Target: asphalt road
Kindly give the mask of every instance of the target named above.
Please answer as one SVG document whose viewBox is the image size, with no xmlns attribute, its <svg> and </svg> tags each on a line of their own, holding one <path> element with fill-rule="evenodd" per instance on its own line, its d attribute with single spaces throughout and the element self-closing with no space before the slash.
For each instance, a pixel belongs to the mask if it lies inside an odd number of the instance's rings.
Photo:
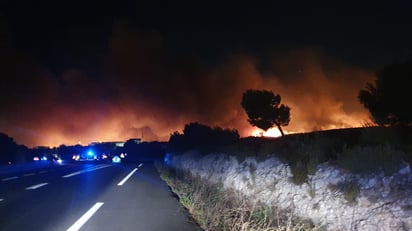
<svg viewBox="0 0 412 231">
<path fill-rule="evenodd" d="M 117 164 L 98 162 L 82 162 L 80 163 L 53 164 L 47 163 L 32 163 L 24 165 L 6 166 L 0 167 L 0 230 L 11 231 L 17 230 L 44 231 L 76 230 L 89 231 L 120 231 L 124 230 L 161 231 L 181 231 L 202 230 L 192 222 L 183 208 L 173 196 L 167 186 L 160 178 L 153 164 L 147 163 L 123 164 Z"/>
</svg>

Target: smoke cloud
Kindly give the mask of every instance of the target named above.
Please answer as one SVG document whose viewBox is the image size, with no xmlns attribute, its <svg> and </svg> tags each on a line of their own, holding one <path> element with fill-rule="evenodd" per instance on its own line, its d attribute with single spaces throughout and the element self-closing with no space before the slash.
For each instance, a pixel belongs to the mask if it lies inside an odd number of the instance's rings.
<svg viewBox="0 0 412 231">
<path fill-rule="evenodd" d="M 303 132 L 326 129 L 361 126 L 369 117 L 369 113 L 357 102 L 357 93 L 366 83 L 375 77 L 371 71 L 348 65 L 315 49 L 292 50 L 272 54 L 268 67 L 269 71 L 264 74 L 259 70 L 260 61 L 248 55 L 233 55 L 218 67 L 210 67 L 193 58 L 173 57 L 164 50 L 161 36 L 140 31 L 130 27 L 124 21 L 113 25 L 113 31 L 108 43 L 109 51 L 102 59 L 97 71 L 93 74 L 83 70 L 74 68 L 65 70 L 62 74 L 57 76 L 49 71 L 48 67 L 21 57 L 15 51 L 2 52 L 0 75 L 2 76 L 1 93 L 0 131 L 12 136 L 19 143 L 29 146 L 45 145 L 49 146 L 68 145 L 80 143 L 87 144 L 93 141 L 125 140 L 131 138 L 142 138 L 147 141 L 157 140 L 162 141 L 168 140 L 171 133 L 182 130 L 185 124 L 193 121 L 213 126 L 237 129 L 242 137 L 257 134 L 259 130 L 248 124 L 246 114 L 240 104 L 242 93 L 248 89 L 265 89 L 281 95 L 282 102 L 291 107 L 291 123 L 284 129 L 286 133 Z"/>
</svg>

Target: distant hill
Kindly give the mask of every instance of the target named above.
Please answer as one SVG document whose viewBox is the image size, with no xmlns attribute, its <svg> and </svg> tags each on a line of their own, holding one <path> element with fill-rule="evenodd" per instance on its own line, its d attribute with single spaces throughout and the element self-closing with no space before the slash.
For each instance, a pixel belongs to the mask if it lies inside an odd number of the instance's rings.
<svg viewBox="0 0 412 231">
<path fill-rule="evenodd" d="M 24 162 L 29 158 L 27 154 L 28 152 L 28 148 L 23 145 L 18 145 L 14 140 L 14 139 L 3 133 L 0 133 L 0 164 L 8 164 Z"/>
</svg>

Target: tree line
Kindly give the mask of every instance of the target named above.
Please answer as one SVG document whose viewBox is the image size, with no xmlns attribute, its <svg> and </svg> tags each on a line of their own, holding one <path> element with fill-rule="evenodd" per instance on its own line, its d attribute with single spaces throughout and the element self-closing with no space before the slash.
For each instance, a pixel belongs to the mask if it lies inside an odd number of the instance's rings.
<svg viewBox="0 0 412 231">
<path fill-rule="evenodd" d="M 358 94 L 358 100 L 370 113 L 375 124 L 382 126 L 412 126 L 412 109 L 411 105 L 412 95 L 411 86 L 408 80 L 412 78 L 412 61 L 407 62 L 395 63 L 385 66 L 376 73 L 376 78 L 374 83 L 367 83 L 365 89 L 361 89 Z M 277 127 L 284 137 L 282 126 L 287 126 L 290 121 L 290 109 L 287 105 L 281 104 L 281 96 L 270 91 L 266 90 L 247 90 L 243 95 L 241 104 L 248 116 L 248 122 L 252 125 L 257 127 L 265 131 L 275 126 Z"/>
<path fill-rule="evenodd" d="M 408 61 L 390 64 L 385 66 L 376 73 L 376 78 L 373 83 L 368 82 L 363 90 L 362 88 L 358 94 L 358 100 L 371 114 L 373 122 L 379 126 L 412 126 L 411 87 L 409 80 L 412 76 L 412 61 Z M 280 95 L 268 90 L 263 90 L 249 89 L 244 92 L 240 103 L 248 117 L 248 122 L 252 125 L 266 131 L 275 126 L 276 126 L 284 137 L 284 133 L 282 127 L 288 126 L 290 119 L 290 108 L 286 105 L 282 104 Z M 237 129 L 225 129 L 218 127 L 213 128 L 199 123 L 190 123 L 185 125 L 183 133 L 175 132 L 170 136 L 168 144 L 170 150 L 177 149 L 188 149 L 197 147 L 216 146 L 233 143 L 240 138 Z M 25 146 L 16 144 L 12 138 L 0 133 L 0 163 L 5 164 L 26 161 L 33 152 Z M 160 150 L 161 144 L 150 145 L 147 147 L 143 145 L 137 145 L 126 143 L 126 146 L 135 151 L 150 153 L 146 150 Z M 62 146 L 60 151 L 64 153 L 66 149 Z"/>
<path fill-rule="evenodd" d="M 387 65 L 377 72 L 375 81 L 372 83 L 367 83 L 364 89 L 361 89 L 358 94 L 358 100 L 371 114 L 373 122 L 379 126 L 412 126 L 411 88 L 408 80 L 412 78 L 412 61 L 406 61 Z M 248 117 L 248 122 L 252 125 L 266 131 L 276 126 L 279 130 L 282 136 L 285 136 L 282 127 L 289 125 L 290 119 L 290 107 L 281 103 L 281 96 L 271 91 L 267 90 L 249 89 L 242 94 L 241 105 L 245 111 Z M 213 128 L 197 123 L 190 123 L 185 126 L 182 135 L 178 132 L 171 134 L 169 144 L 173 147 L 190 148 L 198 146 L 213 145 L 221 144 L 230 142 L 239 138 L 239 133 L 235 130 L 226 130 L 218 127 Z"/>
</svg>

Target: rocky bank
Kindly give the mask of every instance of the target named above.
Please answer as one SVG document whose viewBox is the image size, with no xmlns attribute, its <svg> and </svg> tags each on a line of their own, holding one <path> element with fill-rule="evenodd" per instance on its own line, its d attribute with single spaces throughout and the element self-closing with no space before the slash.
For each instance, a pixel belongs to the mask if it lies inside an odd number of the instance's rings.
<svg viewBox="0 0 412 231">
<path fill-rule="evenodd" d="M 219 153 L 204 155 L 199 155 L 195 152 L 189 152 L 180 155 L 167 154 L 167 163 L 175 168 L 190 172 L 214 183 L 222 183 L 224 188 L 236 190 L 247 197 L 252 203 L 256 200 L 272 206 L 292 211 L 298 217 L 310 219 L 315 224 L 326 230 L 368 230 L 375 231 L 412 230 L 412 173 L 409 165 L 405 164 L 394 174 L 386 177 L 382 172 L 365 176 L 356 175 L 328 164 L 319 164 L 314 175 L 309 175 L 307 182 L 297 186 L 291 179 L 292 174 L 289 166 L 274 156 L 258 162 L 255 158 L 249 158 L 239 161 L 236 157 Z"/>
</svg>

